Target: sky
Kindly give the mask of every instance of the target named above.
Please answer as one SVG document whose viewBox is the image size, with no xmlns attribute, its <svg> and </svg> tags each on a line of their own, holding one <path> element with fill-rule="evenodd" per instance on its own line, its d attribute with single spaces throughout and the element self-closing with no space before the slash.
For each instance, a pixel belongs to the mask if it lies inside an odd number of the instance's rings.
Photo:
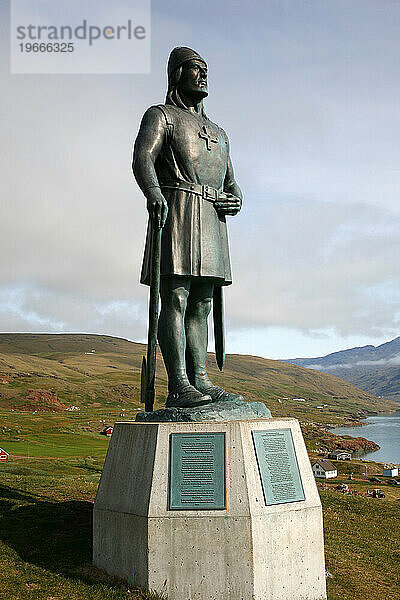
<svg viewBox="0 0 400 600">
<path fill-rule="evenodd" d="M 9 10 L 6 1 L 0 0 L 0 131 L 2 146 L 0 157 L 0 332 L 91 332 L 118 336 L 137 341 L 146 340 L 148 288 L 139 284 L 146 225 L 145 201 L 130 172 L 131 150 L 143 112 L 151 105 L 164 102 L 166 83 L 166 64 L 170 50 L 179 44 L 195 48 L 209 63 L 209 97 L 204 101 L 208 116 L 228 133 L 236 177 L 245 197 L 242 211 L 228 223 L 234 284 L 225 290 L 227 351 L 276 358 L 318 356 L 353 346 L 382 343 L 399 335 L 400 315 L 400 59 L 400 3 L 396 0 L 283 0 L 152 2 L 151 73 L 146 75 L 11 75 L 9 64 Z"/>
</svg>

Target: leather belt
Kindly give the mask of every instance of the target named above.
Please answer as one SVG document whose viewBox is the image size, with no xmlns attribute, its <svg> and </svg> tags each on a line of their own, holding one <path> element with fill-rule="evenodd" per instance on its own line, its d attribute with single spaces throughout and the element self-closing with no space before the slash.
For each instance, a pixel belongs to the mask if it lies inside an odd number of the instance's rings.
<svg viewBox="0 0 400 600">
<path fill-rule="evenodd" d="M 177 181 L 170 181 L 160 183 L 160 187 L 170 189 L 180 190 L 195 194 L 200 196 L 206 200 L 211 202 L 215 202 L 219 197 L 220 191 L 215 188 L 211 186 L 193 183 L 186 182 L 186 181 L 179 180 Z"/>
</svg>

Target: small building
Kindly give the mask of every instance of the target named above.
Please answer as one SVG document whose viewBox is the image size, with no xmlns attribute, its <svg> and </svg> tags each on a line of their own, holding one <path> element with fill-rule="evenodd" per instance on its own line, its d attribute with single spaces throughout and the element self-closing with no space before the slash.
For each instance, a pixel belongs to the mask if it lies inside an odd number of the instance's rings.
<svg viewBox="0 0 400 600">
<path fill-rule="evenodd" d="M 352 452 L 351 451 L 343 450 L 334 450 L 328 454 L 328 458 L 336 460 L 351 460 L 352 456 Z"/>
<path fill-rule="evenodd" d="M 108 436 L 110 437 L 112 435 L 113 431 L 113 427 L 111 426 L 106 426 L 101 432 L 102 435 Z"/>
<path fill-rule="evenodd" d="M 312 470 L 315 478 L 320 478 L 327 479 L 337 477 L 337 469 L 329 460 L 323 459 L 319 460 L 312 465 Z"/>
<path fill-rule="evenodd" d="M 398 475 L 398 468 L 392 465 L 384 465 L 382 472 L 382 476 L 391 477 L 397 477 Z"/>
<path fill-rule="evenodd" d="M 1 448 L 0 449 L 0 462 L 4 462 L 8 461 L 9 457 L 9 455 L 6 451 Z"/>
</svg>

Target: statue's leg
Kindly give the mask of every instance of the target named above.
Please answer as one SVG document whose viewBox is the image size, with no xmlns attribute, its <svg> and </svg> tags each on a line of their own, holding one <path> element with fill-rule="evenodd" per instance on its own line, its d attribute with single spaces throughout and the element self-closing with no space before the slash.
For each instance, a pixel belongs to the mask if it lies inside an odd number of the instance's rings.
<svg viewBox="0 0 400 600">
<path fill-rule="evenodd" d="M 185 355 L 186 341 L 184 322 L 191 282 L 189 277 L 162 276 L 160 290 L 161 300 L 161 308 L 158 327 L 158 338 L 168 376 L 168 385 L 169 393 L 166 406 L 185 407 L 195 406 L 211 402 L 211 398 L 195 389 L 190 383 L 186 371 Z"/>
<path fill-rule="evenodd" d="M 210 281 L 204 278 L 193 278 L 187 302 L 187 306 L 185 318 L 186 340 L 186 354 L 187 370 L 190 381 L 197 390 L 204 394 L 208 394 L 215 401 L 227 401 L 232 400 L 239 401 L 243 401 L 243 396 L 227 392 L 212 383 L 208 377 L 206 369 L 206 362 L 208 339 L 208 317 L 210 313 L 214 286 Z"/>
</svg>

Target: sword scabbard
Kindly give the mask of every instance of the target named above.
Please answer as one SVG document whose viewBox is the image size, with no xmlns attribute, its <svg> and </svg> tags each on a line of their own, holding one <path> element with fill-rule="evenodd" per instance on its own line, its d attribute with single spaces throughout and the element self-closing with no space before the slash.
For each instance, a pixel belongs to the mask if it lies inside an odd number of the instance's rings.
<svg viewBox="0 0 400 600">
<path fill-rule="evenodd" d="M 219 369 L 222 371 L 224 366 L 225 358 L 225 347 L 224 324 L 223 290 L 221 286 L 215 286 L 213 296 L 213 315 L 214 331 L 215 347 L 216 361 Z"/>
</svg>

